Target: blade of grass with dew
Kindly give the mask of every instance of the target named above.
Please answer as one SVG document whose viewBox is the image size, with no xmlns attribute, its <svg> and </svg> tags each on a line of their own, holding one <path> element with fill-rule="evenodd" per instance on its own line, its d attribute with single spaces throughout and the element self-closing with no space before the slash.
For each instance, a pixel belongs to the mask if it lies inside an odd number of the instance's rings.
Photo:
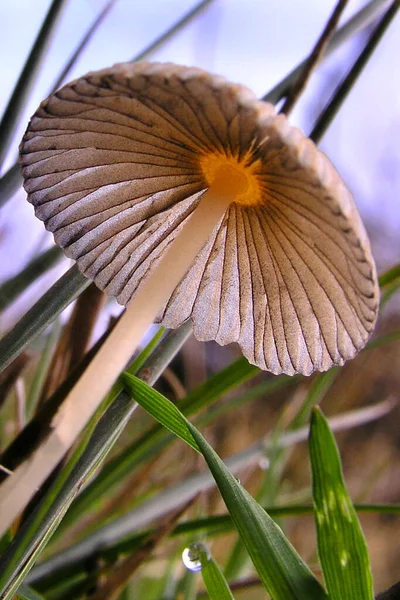
<svg viewBox="0 0 400 600">
<path fill-rule="evenodd" d="M 143 539 L 140 545 L 136 548 L 134 552 L 124 556 L 117 557 L 111 564 L 107 565 L 105 569 L 100 567 L 101 572 L 104 576 L 97 590 L 90 595 L 90 600 L 108 600 L 111 598 L 116 598 L 116 594 L 123 589 L 132 578 L 139 567 L 147 560 L 148 560 L 160 543 L 173 528 L 177 521 L 181 516 L 183 512 L 187 510 L 188 506 L 184 506 L 168 515 L 155 529 L 151 535 Z"/>
<path fill-rule="evenodd" d="M 17 323 L 12 330 L 7 333 L 0 341 L 0 372 L 4 370 L 38 335 L 44 331 L 47 326 L 51 324 L 58 315 L 85 289 L 92 283 L 80 273 L 76 265 L 74 265 L 61 277 Z"/>
<path fill-rule="evenodd" d="M 67 3 L 66 0 L 53 0 L 40 30 L 25 64 L 6 108 L 0 124 L 0 169 L 4 160 L 14 133 L 20 120 L 23 111 L 25 107 L 26 101 L 35 82 L 40 72 L 40 69 L 53 34 L 60 19 L 62 11 Z"/>
<path fill-rule="evenodd" d="M 102 407 L 96 412 L 81 441 L 76 448 L 67 464 L 56 478 L 48 492 L 17 534 L 13 544 L 0 559 L 0 594 L 3 589 L 8 589 L 9 596 L 4 596 L 4 600 L 10 596 L 26 575 L 54 532 L 76 495 L 91 476 L 113 446 L 129 419 L 135 407 L 130 397 L 124 392 L 118 394 L 118 389 L 113 388 L 103 403 Z M 143 351 L 143 357 L 139 355 L 129 369 L 133 371 L 143 364 L 143 360 L 158 343 L 163 332 L 161 328 Z M 179 348 L 174 334 L 170 336 L 172 348 L 168 348 L 168 339 L 164 343 L 164 354 L 169 360 Z M 165 366 L 159 359 L 157 369 L 153 369 L 153 376 L 156 380 Z M 108 409 L 99 420 L 105 406 L 110 405 Z M 178 338 L 182 345 L 187 336 Z M 113 402 L 116 393 L 118 398 Z"/>
<path fill-rule="evenodd" d="M 4 310 L 23 292 L 36 280 L 43 274 L 50 269 L 64 256 L 61 250 L 58 246 L 54 246 L 44 251 L 40 256 L 36 257 L 23 269 L 16 275 L 0 285 L 0 311 Z"/>
<path fill-rule="evenodd" d="M 65 550 L 34 567 L 28 576 L 27 581 L 34 584 L 39 583 L 46 586 L 46 582 L 61 578 L 65 580 L 79 576 L 78 566 L 82 567 L 82 575 L 85 571 L 85 564 L 95 558 L 99 560 L 115 560 L 117 557 L 134 551 L 147 535 L 151 535 L 153 529 L 126 534 L 122 540 L 110 545 L 101 547 L 101 544 L 94 546 L 92 552 L 84 555 L 75 560 L 70 555 L 64 560 L 57 561 L 57 557 L 61 557 Z M 208 538 L 235 531 L 235 527 L 230 514 L 224 514 L 189 520 L 178 524 L 169 535 L 174 537 L 205 534 Z M 314 507 L 310 505 L 293 505 L 289 506 L 265 506 L 264 510 L 273 518 L 280 518 L 314 514 Z M 357 512 L 379 514 L 400 515 L 400 504 L 392 505 L 356 504 L 355 508 Z"/>
<path fill-rule="evenodd" d="M 265 587 L 275 600 L 326 600 L 327 596 L 317 580 L 285 537 L 281 530 L 262 508 L 238 482 L 200 433 L 169 400 L 136 378 L 124 373 L 122 376 L 124 383 L 138 402 L 155 418 L 185 441 L 190 441 L 190 446 L 197 445 L 197 451 L 203 454 L 233 520 L 247 548 L 256 569 Z M 181 421 L 179 427 L 175 427 L 177 414 Z M 182 425 L 187 429 L 182 435 Z"/>
<path fill-rule="evenodd" d="M 71 507 L 59 530 L 60 535 L 63 529 L 86 512 L 91 511 L 105 492 L 117 484 L 147 459 L 155 455 L 173 441 L 173 437 L 168 435 L 163 427 L 156 425 L 130 445 L 117 456 L 109 461 L 95 479 L 82 492 Z M 256 376 L 260 372 L 258 368 L 250 365 L 246 359 L 241 358 L 213 376 L 206 382 L 194 390 L 184 399 L 180 403 L 181 410 L 188 416 L 194 414 L 232 389 Z M 154 366 L 146 366 L 138 376 L 149 384 Z M 191 324 L 187 324 L 169 335 L 186 337 L 191 331 Z M 151 363 L 158 362 L 157 351 L 152 358 Z"/>
<path fill-rule="evenodd" d="M 255 498 L 259 504 L 272 506 L 276 504 L 278 499 L 278 494 L 283 473 L 292 453 L 293 447 L 283 447 L 279 445 L 279 439 L 284 432 L 280 421 L 274 429 L 273 434 L 266 445 L 265 457 L 269 463 Z M 319 403 L 334 381 L 339 370 L 332 369 L 325 373 L 315 375 L 303 402 L 289 427 L 289 431 L 296 431 L 308 421 L 311 408 L 314 404 Z M 241 576 L 248 564 L 248 554 L 240 537 L 236 542 L 227 560 L 224 572 L 228 580 L 235 579 Z"/>
<path fill-rule="evenodd" d="M 343 476 L 339 452 L 327 421 L 318 408 L 314 408 L 311 419 L 309 442 L 309 450 L 312 472 L 312 482 L 319 557 L 330 600 L 373 600 L 374 596 L 371 570 L 366 542 L 359 523 L 356 512 L 347 491 Z"/>
<path fill-rule="evenodd" d="M 96 555 L 100 547 L 104 549 L 116 544 L 140 530 L 161 518 L 169 511 L 174 509 L 188 501 L 199 493 L 211 489 L 215 484 L 211 474 L 207 471 L 203 471 L 147 499 L 145 504 L 136 506 L 127 513 L 100 527 L 84 539 L 57 554 L 43 564 L 37 566 L 34 571 L 32 582 L 48 573 L 89 559 L 92 555 Z M 381 417 L 393 409 L 393 403 L 385 401 L 374 406 L 345 413 L 331 419 L 330 424 L 333 430 L 341 430 L 363 424 Z M 243 452 L 229 457 L 225 462 L 230 471 L 237 474 L 256 465 L 265 452 L 265 442 L 263 439 Z M 299 430 L 283 434 L 278 441 L 283 448 L 306 440 L 309 433 L 308 426 Z"/>
<path fill-rule="evenodd" d="M 202 543 L 194 543 L 184 550 L 183 557 L 183 561 L 186 567 L 192 571 L 200 571 L 206 589 L 209 595 L 210 600 L 235 600 L 230 590 L 226 580 L 208 548 Z"/>
<path fill-rule="evenodd" d="M 12 546 L 0 557 L 0 594 L 5 593 L 5 600 L 12 594 L 24 578 L 43 549 L 79 491 L 111 449 L 125 425 L 133 411 L 132 400 L 124 393 L 119 402 L 112 402 L 119 391 L 114 388 L 108 395 L 86 429 L 82 439 L 75 449 L 68 463 L 56 478 L 45 496 L 17 534 Z M 162 327 L 143 351 L 144 358 L 148 357 L 150 352 L 158 343 L 163 333 Z M 131 366 L 132 371 L 136 372 L 137 366 L 143 363 L 143 358 L 139 355 Z M 110 407 L 100 419 L 100 416 L 106 406 Z M 88 447 L 90 456 L 86 456 Z"/>
</svg>

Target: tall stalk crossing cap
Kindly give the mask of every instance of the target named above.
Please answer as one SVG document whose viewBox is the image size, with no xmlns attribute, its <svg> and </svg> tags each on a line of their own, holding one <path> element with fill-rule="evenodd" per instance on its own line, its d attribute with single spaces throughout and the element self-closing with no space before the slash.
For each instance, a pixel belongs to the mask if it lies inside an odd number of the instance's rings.
<svg viewBox="0 0 400 600">
<path fill-rule="evenodd" d="M 87 277 L 123 305 L 128 305 L 156 273 L 155 287 L 170 285 L 155 312 L 163 325 L 174 329 L 190 318 L 198 340 L 216 340 L 220 345 L 237 342 L 250 362 L 274 373 L 307 374 L 343 363 L 364 346 L 374 326 L 379 305 L 376 272 L 367 236 L 351 195 L 327 157 L 282 115 L 277 116 L 272 105 L 259 101 L 249 89 L 195 68 L 156 63 L 130 63 L 91 73 L 61 88 L 43 103 L 32 118 L 20 148 L 24 185 L 37 216 Z M 165 255 L 192 220 L 193 224 L 166 263 Z M 199 238 L 195 250 L 186 252 L 186 246 L 196 234 Z M 188 253 L 188 264 L 176 268 L 176 263 Z M 193 221 L 203 202 L 203 212 Z"/>
</svg>

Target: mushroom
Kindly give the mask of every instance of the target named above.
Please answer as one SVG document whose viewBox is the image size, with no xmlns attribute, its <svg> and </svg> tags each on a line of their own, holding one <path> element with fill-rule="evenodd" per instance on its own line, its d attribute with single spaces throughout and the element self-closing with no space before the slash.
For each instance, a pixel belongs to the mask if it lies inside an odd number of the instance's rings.
<svg viewBox="0 0 400 600">
<path fill-rule="evenodd" d="M 68 397 L 53 421 L 53 431 L 42 447 L 3 484 L 1 490 L 18 478 L 22 490 L 0 502 L 1 512 L 15 511 L 44 479 L 78 435 L 130 357 L 149 325 L 156 319 L 167 327 L 177 327 L 190 318 L 198 340 L 215 340 L 221 345 L 237 342 L 249 361 L 274 373 L 308 374 L 342 363 L 356 354 L 368 340 L 377 317 L 378 289 L 375 268 L 367 236 L 349 191 L 326 156 L 282 115 L 276 115 L 272 105 L 259 101 L 249 89 L 195 68 L 155 63 L 129 63 L 92 73 L 70 83 L 45 100 L 31 120 L 21 145 L 21 163 L 28 199 L 56 241 L 77 264 L 81 272 L 128 309 Z"/>
</svg>

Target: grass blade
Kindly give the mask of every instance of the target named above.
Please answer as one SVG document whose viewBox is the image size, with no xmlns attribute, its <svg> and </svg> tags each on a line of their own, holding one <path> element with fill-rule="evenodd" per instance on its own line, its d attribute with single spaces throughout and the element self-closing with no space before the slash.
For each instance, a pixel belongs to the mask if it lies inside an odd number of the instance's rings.
<svg viewBox="0 0 400 600">
<path fill-rule="evenodd" d="M 116 1 L 117 0 L 109 0 L 86 32 L 59 75 L 53 85 L 51 91 L 52 94 L 59 88 L 66 79 L 80 56 L 87 46 L 96 31 L 105 19 Z"/>
<path fill-rule="evenodd" d="M 309 445 L 313 485 L 313 496 L 318 542 L 318 551 L 330 600 L 370 600 L 374 598 L 371 572 L 367 547 L 356 513 L 347 491 L 343 477 L 339 453 L 328 423 L 318 408 L 314 408 L 311 419 Z"/>
<path fill-rule="evenodd" d="M 22 599 L 25 600 L 45 600 L 43 596 L 37 593 L 34 589 L 27 585 L 23 584 L 19 588 L 17 592 L 17 597 Z"/>
<path fill-rule="evenodd" d="M 34 582 L 48 573 L 87 560 L 101 548 L 106 549 L 111 546 L 116 546 L 129 536 L 134 540 L 138 532 L 177 507 L 189 501 L 200 492 L 204 492 L 212 488 L 216 484 L 208 471 L 203 471 L 147 499 L 145 504 L 139 504 L 124 515 L 117 518 L 101 527 L 81 541 L 56 555 L 44 563 L 35 568 L 33 576 L 29 581 Z M 365 409 L 361 409 L 340 415 L 331 419 L 330 424 L 333 430 L 340 430 L 362 424 L 366 422 L 378 418 L 393 408 L 393 404 L 386 402 Z M 229 457 L 225 462 L 230 471 L 238 474 L 258 464 L 261 457 L 265 455 L 266 442 L 262 440 L 243 452 Z M 300 430 L 282 434 L 278 441 L 280 447 L 286 447 L 308 439 L 309 430 L 308 426 Z M 384 505 L 379 507 L 380 511 L 396 514 L 400 512 L 400 506 L 394 505 Z M 293 514 L 291 507 L 283 508 L 277 507 L 274 517 L 286 514 Z M 296 507 L 296 514 L 313 512 L 311 507 Z M 370 511 L 372 506 L 367 505 L 361 510 Z M 62 527 L 69 517 L 68 513 Z"/>
<path fill-rule="evenodd" d="M 38 278 L 57 263 L 63 256 L 61 249 L 57 246 L 53 246 L 45 251 L 28 263 L 25 268 L 13 277 L 1 284 L 0 289 L 0 311 L 4 310 L 23 292 Z"/>
<path fill-rule="evenodd" d="M 358 33 L 370 25 L 375 19 L 389 4 L 391 0 L 371 0 L 368 4 L 359 11 L 333 35 L 322 58 L 323 61 L 327 58 L 342 45 Z M 261 99 L 276 104 L 287 94 L 290 88 L 299 77 L 306 64 L 307 59 L 303 61 Z"/>
<path fill-rule="evenodd" d="M 309 137 L 317 144 L 321 140 L 327 129 L 340 109 L 356 81 L 371 57 L 397 12 L 400 6 L 398 0 L 395 0 L 392 4 L 376 27 L 367 43 L 347 75 L 336 91 L 334 95 L 318 119 Z"/>
<path fill-rule="evenodd" d="M 338 0 L 336 5 L 320 36 L 315 44 L 313 49 L 306 61 L 304 68 L 287 95 L 284 104 L 279 112 L 288 115 L 293 110 L 294 106 L 300 97 L 308 82 L 314 70 L 317 66 L 325 52 L 328 44 L 337 26 L 343 11 L 347 4 L 348 0 Z"/>
<path fill-rule="evenodd" d="M 98 476 L 78 497 L 60 527 L 60 532 L 80 515 L 85 512 L 90 511 L 101 495 L 119 482 L 147 459 L 166 447 L 174 438 L 168 435 L 163 427 L 156 425 L 121 453 L 106 464 Z M 241 358 L 213 376 L 209 380 L 189 394 L 180 404 L 180 408 L 187 416 L 195 413 L 240 384 L 250 379 L 259 373 L 259 369 L 249 364 L 246 359 Z M 156 351 L 148 364 L 139 374 L 140 379 L 151 385 L 154 380 L 154 375 L 171 360 L 172 353 L 165 355 L 160 344 L 160 352 Z M 178 350 L 191 331 L 191 324 L 187 323 L 177 330 L 167 333 L 172 343 L 171 347 L 174 351 Z"/>
<path fill-rule="evenodd" d="M 157 51 L 160 47 L 174 37 L 178 32 L 192 21 L 215 0 L 203 0 L 182 16 L 175 24 L 143 50 L 132 58 L 130 62 L 148 60 L 150 55 Z"/>
<path fill-rule="evenodd" d="M 20 171 L 19 163 L 17 162 L 1 177 L 0 178 L 0 208 L 10 199 L 19 188 L 22 183 L 22 175 Z"/>
<path fill-rule="evenodd" d="M 85 289 L 92 283 L 80 273 L 76 265 L 74 265 L 60 278 L 18 322 L 11 331 L 6 334 L 0 341 L 0 373 L 24 350 L 33 339 L 43 332 L 46 327 Z"/>
<path fill-rule="evenodd" d="M 68 463 L 56 478 L 51 487 L 15 537 L 13 543 L 0 559 L 0 597 L 6 600 L 10 597 L 26 575 L 54 532 L 75 497 L 113 446 L 137 406 L 125 392 L 120 393 L 113 403 L 113 395 L 119 393 L 114 388 L 102 405 L 112 404 L 99 420 L 102 408 L 96 412 L 82 440 L 73 453 Z M 149 348 L 153 348 L 161 336 L 159 331 L 155 337 L 143 351 L 143 356 L 148 356 Z M 153 376 L 157 378 L 165 366 L 160 362 L 158 371 L 153 370 Z M 133 364 L 133 368 L 142 363 L 140 355 Z M 173 349 L 177 347 L 173 340 Z"/>
<path fill-rule="evenodd" d="M 60 18 L 62 10 L 66 4 L 66 0 L 53 0 L 45 19 L 18 80 L 15 88 L 7 106 L 0 124 L 0 169 L 3 162 L 16 128 L 20 120 L 27 99 L 39 73 L 42 62 L 44 58 L 52 36 Z"/>
<path fill-rule="evenodd" d="M 323 589 L 275 523 L 262 508 L 238 482 L 196 428 L 180 413 L 181 425 L 174 430 L 175 435 L 184 439 L 188 437 L 192 438 L 206 460 L 232 518 L 246 546 L 255 567 L 264 585 L 274 600 L 316 600 L 328 598 Z M 151 407 L 152 415 L 164 424 L 163 419 L 167 416 L 166 427 L 173 429 L 176 411 L 172 420 L 170 409 L 167 405 L 172 403 L 156 391 L 151 389 L 138 379 L 125 374 L 123 377 L 125 384 L 139 403 Z M 187 433 L 182 437 L 182 426 L 187 429 Z"/>
<path fill-rule="evenodd" d="M 201 543 L 194 543 L 184 551 L 182 556 L 185 566 L 192 571 L 201 571 L 204 584 L 211 600 L 235 600 L 222 573 L 207 547 Z"/>
</svg>

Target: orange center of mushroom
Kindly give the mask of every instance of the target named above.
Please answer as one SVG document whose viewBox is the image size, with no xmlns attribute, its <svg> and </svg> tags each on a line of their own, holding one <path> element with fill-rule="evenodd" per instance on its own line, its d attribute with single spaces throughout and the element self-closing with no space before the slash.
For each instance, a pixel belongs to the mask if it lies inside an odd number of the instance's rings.
<svg viewBox="0 0 400 600">
<path fill-rule="evenodd" d="M 237 186 L 234 202 L 241 205 L 250 206 L 260 205 L 262 202 L 262 198 L 260 180 L 258 175 L 259 169 L 259 160 L 251 162 L 249 154 L 239 161 L 237 157 L 220 154 L 206 154 L 200 160 L 200 165 L 204 176 L 209 187 L 216 183 L 217 179 L 221 183 L 224 179 L 227 187 Z"/>
</svg>

